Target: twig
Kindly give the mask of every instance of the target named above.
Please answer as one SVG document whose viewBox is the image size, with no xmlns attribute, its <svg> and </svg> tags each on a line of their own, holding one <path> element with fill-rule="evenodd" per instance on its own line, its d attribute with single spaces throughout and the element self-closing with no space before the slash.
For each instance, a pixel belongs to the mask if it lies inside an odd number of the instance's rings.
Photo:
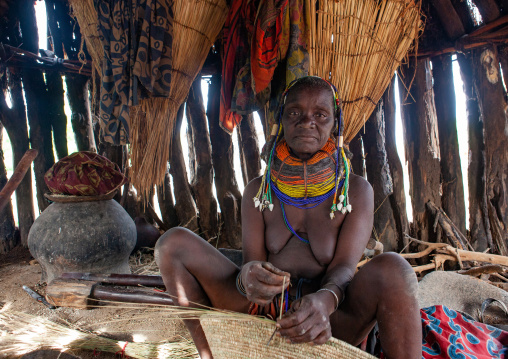
<svg viewBox="0 0 508 359">
<path fill-rule="evenodd" d="M 481 275 L 482 274 L 493 274 L 502 273 L 506 272 L 507 268 L 500 265 L 483 265 L 485 266 L 476 267 L 465 270 L 458 271 L 458 273 L 464 275 L 468 275 L 476 277 Z M 501 276 L 498 277 L 502 277 L 506 282 L 507 279 Z"/>
</svg>

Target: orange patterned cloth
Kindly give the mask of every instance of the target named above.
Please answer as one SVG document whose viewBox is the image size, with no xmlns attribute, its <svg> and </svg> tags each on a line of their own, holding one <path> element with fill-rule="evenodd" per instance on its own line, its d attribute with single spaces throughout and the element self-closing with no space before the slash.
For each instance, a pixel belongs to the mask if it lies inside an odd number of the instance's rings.
<svg viewBox="0 0 508 359">
<path fill-rule="evenodd" d="M 104 195 L 116 189 L 126 182 L 126 178 L 121 172 L 117 164 L 113 163 L 108 159 L 93 152 L 80 151 L 63 158 L 53 165 L 46 173 L 44 178 L 48 187 L 53 194 L 87 196 Z"/>
</svg>

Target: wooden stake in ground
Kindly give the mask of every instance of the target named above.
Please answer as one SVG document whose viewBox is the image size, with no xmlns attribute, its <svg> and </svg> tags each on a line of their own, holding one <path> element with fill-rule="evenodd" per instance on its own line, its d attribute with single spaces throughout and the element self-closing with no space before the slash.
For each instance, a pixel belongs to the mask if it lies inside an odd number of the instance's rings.
<svg viewBox="0 0 508 359">
<path fill-rule="evenodd" d="M 441 206 L 440 183 L 440 177 L 439 144 L 436 113 L 434 102 L 434 95 L 432 83 L 432 73 L 429 60 L 418 60 L 410 66 L 408 73 L 416 72 L 414 81 L 412 85 L 410 94 L 405 93 L 402 99 L 407 98 L 407 103 L 403 105 L 403 109 L 401 113 L 405 132 L 405 145 L 410 181 L 410 190 L 413 212 L 413 222 L 414 232 L 413 236 L 429 242 L 435 242 L 437 236 L 434 232 L 430 218 L 424 205 L 430 200 L 438 206 Z M 408 88 L 411 82 L 410 78 L 406 76 L 404 86 Z"/>
<path fill-rule="evenodd" d="M 30 166 L 33 161 L 38 155 L 38 150 L 32 149 L 27 151 L 23 157 L 14 170 L 13 174 L 9 180 L 0 192 L 0 213 L 9 202 L 11 196 L 21 182 L 24 177 L 26 173 L 30 168 Z"/>
<path fill-rule="evenodd" d="M 2 210 L 0 210 L 0 254 L 7 253 L 19 243 L 19 235 L 16 230 L 13 214 L 13 208 L 9 200 Z M 0 121 L 0 191 L 4 187 L 8 180 L 6 167 L 4 161 L 4 154 L 2 146 L 3 132 L 3 126 Z"/>
<path fill-rule="evenodd" d="M 508 139 L 506 125 L 508 121 L 507 104 L 505 99 L 496 46 L 490 46 L 475 51 L 473 59 L 474 69 L 474 79 L 480 111 L 484 123 L 485 145 L 485 154 L 486 204 L 493 244 L 497 253 L 508 256 Z"/>
</svg>

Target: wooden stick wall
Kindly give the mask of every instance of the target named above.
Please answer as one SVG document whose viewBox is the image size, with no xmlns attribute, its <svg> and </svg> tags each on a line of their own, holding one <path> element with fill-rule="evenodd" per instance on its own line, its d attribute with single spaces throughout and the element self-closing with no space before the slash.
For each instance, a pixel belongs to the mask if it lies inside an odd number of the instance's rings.
<svg viewBox="0 0 508 359">
<path fill-rule="evenodd" d="M 411 57 L 408 65 L 400 71 L 405 75 L 399 84 L 405 139 L 405 150 L 409 168 L 413 223 L 408 222 L 403 184 L 402 164 L 396 152 L 395 139 L 395 78 L 361 133 L 363 146 L 358 138 L 352 141 L 350 149 L 356 156 L 353 160 L 354 173 L 367 176 L 375 191 L 375 224 L 372 236 L 382 242 L 386 250 L 407 250 L 407 237 L 413 237 L 428 242 L 445 241 L 445 236 L 436 224 L 436 211 L 429 211 L 428 201 L 444 211 L 460 232 L 465 235 L 476 250 L 490 249 L 493 253 L 508 255 L 508 136 L 506 132 L 506 90 L 502 83 L 499 62 L 506 76 L 508 69 L 508 51 L 505 45 L 488 45 L 457 55 L 467 100 L 467 118 L 469 125 L 469 173 L 460 173 L 451 67 L 451 55 L 418 59 Z M 219 127 L 220 62 L 217 53 L 211 53 L 206 68 L 211 77 L 207 103 L 203 102 L 199 77 L 193 84 L 186 103 L 190 165 L 189 179 L 178 134 L 183 120 L 184 106 L 180 109 L 174 135 L 164 186 L 153 190 L 160 205 L 161 219 L 155 213 L 152 199 L 145 207 L 127 185 L 116 198 L 133 217 L 143 216 L 164 230 L 183 224 L 215 245 L 237 248 L 241 246 L 241 194 L 235 179 L 235 171 L 241 171 L 245 182 L 261 174 L 258 143 L 255 133 L 252 116 L 246 116 L 238 131 L 242 168 L 234 168 L 232 138 Z M 40 154 L 34 166 L 39 212 L 49 205 L 42 195 L 47 191 L 43 179 L 44 173 L 59 158 L 68 154 L 64 134 L 66 121 L 71 121 L 78 149 L 97 151 L 117 163 L 125 170 L 128 150 L 101 142 L 97 124 L 93 124 L 92 82 L 89 76 L 64 74 L 67 93 L 63 93 L 63 73 L 46 69 L 45 76 L 40 69 L 7 67 L 2 78 L 4 88 L 9 90 L 12 107 L 7 106 L 6 93 L 0 94 L 0 123 L 5 128 L 12 143 L 15 166 L 29 147 L 38 149 Z M 19 228 L 15 227 L 10 205 L 0 215 L 0 252 L 6 252 L 18 243 L 26 246 L 27 235 L 34 218 L 31 177 L 26 176 L 16 192 Z M 81 39 L 78 26 L 69 15 L 67 4 L 60 1 L 46 0 L 51 41 L 56 57 L 78 59 Z M 20 1 L 11 7 L 0 36 L 1 42 L 38 53 L 38 38 L 32 1 Z M 422 47 L 436 37 L 451 38 L 473 30 L 470 23 L 465 23 L 462 4 L 451 1 L 458 14 L 453 17 L 454 26 L 445 31 L 443 23 L 429 24 L 429 35 L 422 39 Z M 469 176 L 469 213 L 465 213 L 462 183 L 462 176 Z M 442 0 L 425 3 L 431 13 L 449 3 Z M 63 112 L 64 95 L 68 98 L 72 114 L 69 120 Z M 5 164 L 0 160 L 0 189 L 6 181 Z M 487 18 L 496 20 L 496 13 L 489 11 Z M 470 222 L 469 232 L 464 228 L 467 215 Z M 217 201 L 212 195 L 214 179 Z M 448 45 L 444 39 L 436 47 Z"/>
</svg>

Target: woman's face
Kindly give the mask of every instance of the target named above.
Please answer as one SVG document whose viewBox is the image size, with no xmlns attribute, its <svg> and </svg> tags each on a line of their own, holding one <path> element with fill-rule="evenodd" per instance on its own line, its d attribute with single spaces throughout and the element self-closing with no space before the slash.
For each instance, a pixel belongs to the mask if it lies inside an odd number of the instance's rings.
<svg viewBox="0 0 508 359">
<path fill-rule="evenodd" d="M 325 145 L 332 132 L 335 122 L 335 114 L 331 90 L 324 88 L 300 88 L 289 92 L 287 96 L 282 118 L 282 122 L 284 130 L 284 137 L 293 154 L 302 160 L 306 160 L 310 158 Z"/>
</svg>

